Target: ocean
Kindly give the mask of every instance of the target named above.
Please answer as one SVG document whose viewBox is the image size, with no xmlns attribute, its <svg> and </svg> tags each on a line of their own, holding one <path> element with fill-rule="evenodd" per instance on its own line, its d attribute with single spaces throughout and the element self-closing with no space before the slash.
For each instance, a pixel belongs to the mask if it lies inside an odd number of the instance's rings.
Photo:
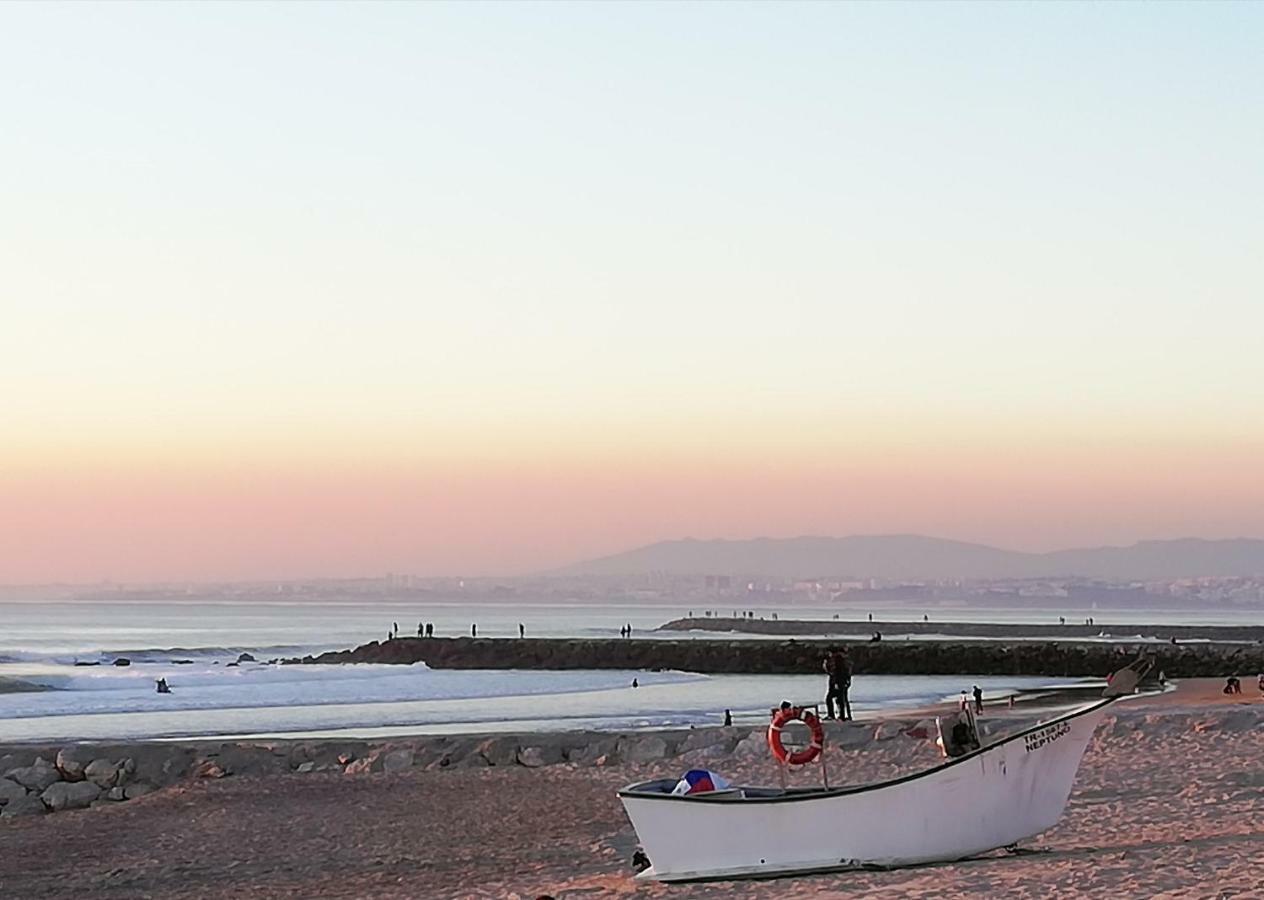
<svg viewBox="0 0 1264 900">
<path fill-rule="evenodd" d="M 269 660 L 345 648 L 384 637 L 397 621 L 401 635 L 415 634 L 419 622 L 434 622 L 438 636 L 468 635 L 475 622 L 480 637 L 513 637 L 522 623 L 529 637 L 616 637 L 621 626 L 632 625 L 634 639 L 655 639 L 653 629 L 668 620 L 703 611 L 668 605 L 519 604 L 469 603 L 456 598 L 440 602 L 381 599 L 350 602 L 205 600 L 0 602 L 0 676 L 52 688 L 43 692 L 0 694 L 0 742 L 235 736 L 384 736 L 393 734 L 582 728 L 629 729 L 721 723 L 727 708 L 737 721 L 761 721 L 779 701 L 819 702 L 824 689 L 821 675 L 711 676 L 680 672 L 589 671 L 431 670 L 424 666 L 279 666 Z M 858 713 L 923 706 L 978 683 L 990 697 L 1053 684 L 1053 679 L 954 676 L 868 676 L 855 679 L 853 705 Z M 938 620 L 1001 619 L 994 610 L 930 611 Z M 837 608 L 793 607 L 774 610 L 783 618 L 830 618 Z M 1172 621 L 1171 613 L 1149 611 L 1131 621 Z M 1048 621 L 1058 613 L 1025 611 L 1029 621 Z M 921 619 L 922 610 L 897 610 L 910 621 Z M 173 688 L 170 694 L 155 693 L 159 677 Z M 126 668 L 112 665 L 120 657 L 130 660 Z M 236 665 L 241 653 L 255 658 Z"/>
</svg>

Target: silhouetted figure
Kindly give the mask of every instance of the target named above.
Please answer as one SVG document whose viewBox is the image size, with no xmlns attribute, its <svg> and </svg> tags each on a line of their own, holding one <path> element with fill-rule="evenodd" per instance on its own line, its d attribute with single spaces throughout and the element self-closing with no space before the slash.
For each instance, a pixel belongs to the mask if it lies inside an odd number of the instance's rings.
<svg viewBox="0 0 1264 900">
<path fill-rule="evenodd" d="M 426 628 L 426 637 L 433 637 L 434 633 L 434 628 L 433 623 L 427 623 Z"/>
<path fill-rule="evenodd" d="M 638 849 L 634 853 L 632 857 L 632 865 L 637 874 L 651 867 L 651 863 L 648 857 L 642 850 Z"/>
<path fill-rule="evenodd" d="M 835 648 L 824 658 L 822 666 L 828 677 L 826 700 L 828 718 L 833 719 L 837 717 L 843 720 L 851 720 L 851 710 L 848 696 L 852 678 L 852 668 L 850 660 L 845 651 Z M 837 702 L 837 716 L 834 709 Z"/>
<path fill-rule="evenodd" d="M 525 627 L 523 623 L 519 623 L 518 627 L 520 638 L 525 638 Z"/>
<path fill-rule="evenodd" d="M 633 631 L 632 627 L 630 623 L 625 625 L 626 637 L 630 637 Z"/>
<path fill-rule="evenodd" d="M 870 642 L 880 642 L 882 639 L 881 633 L 876 630 L 870 640 Z"/>
<path fill-rule="evenodd" d="M 633 688 L 638 688 L 639 686 L 638 680 L 635 677 L 632 681 L 631 686 Z"/>
<path fill-rule="evenodd" d="M 392 632 L 393 636 L 397 637 L 399 630 L 399 626 L 397 622 L 393 622 L 393 627 Z"/>
<path fill-rule="evenodd" d="M 417 632 L 417 637 L 423 637 L 424 633 L 424 628 L 423 623 L 419 622 Z"/>
<path fill-rule="evenodd" d="M 1065 625 L 1065 621 L 1066 621 L 1064 616 L 1059 616 L 1059 624 L 1061 625 Z"/>
<path fill-rule="evenodd" d="M 871 622 L 873 621 L 873 617 L 872 613 L 868 613 L 868 621 Z"/>
<path fill-rule="evenodd" d="M 924 623 L 928 623 L 929 619 L 928 614 L 924 614 L 923 619 Z"/>
<path fill-rule="evenodd" d="M 171 690 L 164 677 L 156 680 L 156 692 L 160 694 L 170 694 Z"/>
<path fill-rule="evenodd" d="M 1229 676 L 1226 681 L 1226 684 L 1223 693 L 1228 694 L 1241 694 L 1241 687 L 1240 680 L 1235 676 Z"/>
<path fill-rule="evenodd" d="M 733 723 L 732 720 L 731 711 L 726 708 L 724 716 L 724 727 L 731 727 Z M 1261 676 L 1261 689 L 1264 690 L 1264 676 Z"/>
<path fill-rule="evenodd" d="M 471 628 L 471 636 L 476 639 L 477 636 L 477 625 L 472 623 Z"/>
<path fill-rule="evenodd" d="M 973 693 L 975 709 L 975 713 L 981 713 L 983 709 L 983 692 L 979 686 L 975 685 L 972 692 Z"/>
</svg>

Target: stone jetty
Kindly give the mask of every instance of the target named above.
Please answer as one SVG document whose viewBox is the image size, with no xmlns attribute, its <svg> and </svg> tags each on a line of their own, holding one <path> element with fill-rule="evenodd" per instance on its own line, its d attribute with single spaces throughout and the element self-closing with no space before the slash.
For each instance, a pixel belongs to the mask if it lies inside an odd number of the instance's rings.
<svg viewBox="0 0 1264 900">
<path fill-rule="evenodd" d="M 336 664 L 353 663 L 406 664 L 423 663 L 434 669 L 591 669 L 674 670 L 713 674 L 819 674 L 823 652 L 833 645 L 847 645 L 856 674 L 1048 676 L 1105 676 L 1141 652 L 1155 655 L 1158 668 L 1171 677 L 1222 677 L 1229 674 L 1252 675 L 1264 670 L 1264 644 L 1152 644 L 1021 641 L 1010 642 L 885 640 L 878 642 L 849 642 L 841 640 L 601 639 L 400 638 L 381 642 L 374 641 L 353 649 L 283 661 L 287 664 Z"/>
</svg>

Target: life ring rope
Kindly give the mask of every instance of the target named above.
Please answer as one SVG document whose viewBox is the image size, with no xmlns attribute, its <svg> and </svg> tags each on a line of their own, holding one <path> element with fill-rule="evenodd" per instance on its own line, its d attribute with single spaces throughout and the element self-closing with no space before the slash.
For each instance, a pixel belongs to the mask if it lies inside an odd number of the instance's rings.
<svg viewBox="0 0 1264 900">
<path fill-rule="evenodd" d="M 815 759 L 822 752 L 824 741 L 824 732 L 819 716 L 804 707 L 791 707 L 775 711 L 768 730 L 768 741 L 771 752 L 779 763 L 791 765 L 804 765 Z M 810 729 L 811 741 L 807 747 L 791 753 L 786 750 L 782 740 L 781 733 L 785 725 L 792 721 L 801 721 Z"/>
</svg>

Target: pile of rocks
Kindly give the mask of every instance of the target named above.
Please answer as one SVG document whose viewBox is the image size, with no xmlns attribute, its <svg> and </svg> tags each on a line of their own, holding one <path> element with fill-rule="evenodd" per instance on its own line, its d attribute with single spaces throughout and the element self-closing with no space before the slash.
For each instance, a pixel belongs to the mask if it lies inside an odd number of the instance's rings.
<svg viewBox="0 0 1264 900">
<path fill-rule="evenodd" d="M 59 751 L 52 760 L 37 753 L 9 753 L 0 758 L 0 816 L 7 818 L 73 809 L 79 809 L 131 799 L 153 791 L 155 786 L 136 779 L 136 761 L 131 758 L 112 758 L 95 755 L 89 747 L 73 746 Z"/>
<path fill-rule="evenodd" d="M 672 768 L 712 766 L 726 759 L 758 759 L 768 754 L 765 727 L 729 726 L 643 732 L 571 732 L 483 735 L 435 735 L 381 742 L 353 740 L 286 741 L 271 743 L 141 743 L 129 745 L 75 745 L 62 748 L 0 748 L 0 816 L 10 817 L 104 806 L 136 798 L 185 779 L 233 776 L 256 777 L 290 774 L 333 773 L 355 776 L 418 769 L 438 770 L 514 766 L 532 768 L 560 765 L 576 767 L 649 764 L 671 760 Z M 853 751 L 899 739 L 910 746 L 924 746 L 936 735 L 933 719 L 887 720 L 879 722 L 829 722 L 826 728 L 829 745 Z M 1009 718 L 1006 728 L 1019 727 L 1023 721 Z"/>
</svg>

